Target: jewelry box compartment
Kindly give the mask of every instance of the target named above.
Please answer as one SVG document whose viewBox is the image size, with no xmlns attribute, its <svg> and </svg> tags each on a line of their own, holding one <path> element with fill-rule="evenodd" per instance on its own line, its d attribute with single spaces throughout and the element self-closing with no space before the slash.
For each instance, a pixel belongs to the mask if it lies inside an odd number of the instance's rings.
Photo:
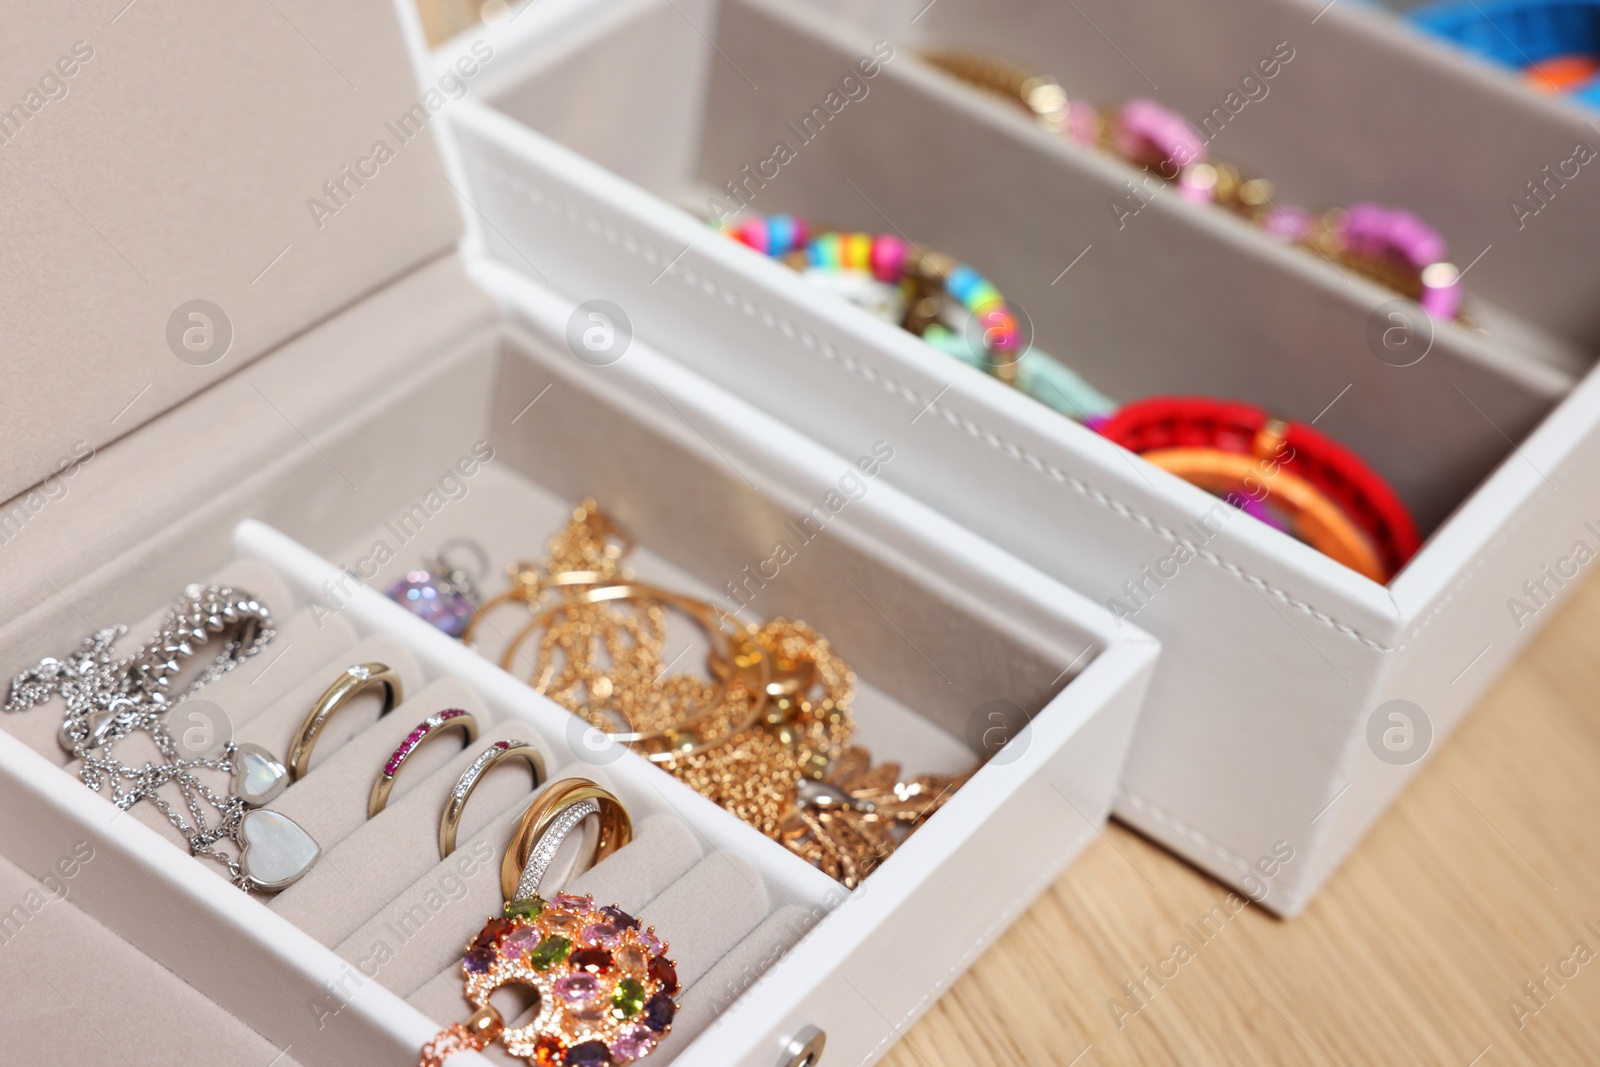
<svg viewBox="0 0 1600 1067">
<path fill-rule="evenodd" d="M 185 581 L 223 580 L 269 588 L 278 635 L 260 655 L 201 690 L 239 736 L 281 752 L 305 704 L 352 663 L 386 650 L 412 702 L 354 732 L 279 799 L 308 824 L 333 825 L 368 788 L 318 771 L 381 761 L 387 735 L 444 702 L 480 717 L 484 735 L 470 752 L 442 743 L 417 749 L 431 760 L 375 820 L 347 824 L 307 876 L 273 899 L 245 895 L 184 849 L 142 804 L 123 814 L 67 773 L 54 737 L 60 703 L 0 717 L 0 852 L 37 875 L 84 838 L 97 852 L 74 881 L 76 902 L 305 1065 L 409 1061 L 441 1025 L 466 1014 L 456 960 L 501 892 L 478 852 L 498 849 L 527 796 L 526 774 L 487 781 L 458 855 L 480 861 L 475 875 L 391 844 L 403 839 L 431 852 L 439 793 L 496 730 L 527 738 L 543 753 L 547 778 L 592 777 L 624 799 L 642 840 L 669 823 L 705 857 L 660 879 L 635 911 L 649 924 L 654 902 L 675 900 L 697 984 L 685 973 L 684 1029 L 654 1054 L 663 1062 L 767 1065 L 814 1028 L 827 1033 L 828 1059 L 871 1061 L 1094 836 L 1107 811 L 1158 645 L 866 473 L 868 464 L 827 452 L 671 363 L 637 338 L 616 363 L 595 367 L 568 348 L 569 304 L 491 264 L 477 274 L 504 306 L 496 323 L 450 259 L 421 270 L 100 453 L 16 548 L 45 557 L 51 537 L 103 513 L 139 470 L 151 512 L 129 515 L 128 531 L 170 518 L 77 578 L 43 576 L 54 589 L 0 630 L 6 665 L 13 673 L 114 621 L 135 623 L 122 648 L 136 646 Z M 728 589 L 809 519 L 824 526 L 761 584 L 744 585 L 750 618 L 788 614 L 814 625 L 859 675 L 859 740 L 914 773 L 973 766 L 996 702 L 1023 708 L 1033 718 L 853 893 L 633 752 L 597 749 L 577 718 L 369 587 L 450 537 L 479 538 L 495 563 L 538 556 L 577 502 L 592 494 L 639 544 L 629 560 L 641 577 L 730 605 Z M 151 467 L 148 456 L 199 423 L 214 433 L 213 448 L 187 471 Z M 627 850 L 588 873 L 582 886 L 622 894 L 614 873 Z M 387 921 L 409 930 L 392 959 L 371 952 Z M 861 452 L 892 464 L 895 428 L 889 426 Z M 254 394 L 277 397 L 275 428 L 241 402 Z M 690 876 L 719 853 L 727 870 L 704 886 Z M 739 930 L 709 945 L 698 940 L 722 920 Z M 420 905 L 432 915 L 411 934 L 404 916 Z M 326 373 L 347 359 L 365 374 Z M 982 884 L 987 906 L 962 906 Z"/>
<path fill-rule="evenodd" d="M 725 259 L 709 247 L 719 236 L 646 212 L 636 190 L 590 172 L 586 160 L 696 217 L 789 213 L 849 231 L 896 234 L 954 257 L 988 277 L 1030 324 L 1032 341 L 1119 403 L 1154 395 L 1215 395 L 1256 405 L 1282 418 L 1310 422 L 1360 455 L 1397 491 L 1425 537 L 1450 515 L 1573 386 L 1588 357 L 1529 360 L 1522 345 L 1393 309 L 1398 294 L 1312 254 L 1282 245 L 1226 212 L 1198 210 L 1167 187 L 1151 188 L 1137 214 L 1118 211 L 1138 170 L 1037 128 L 1017 107 L 957 82 L 918 57 L 921 43 L 964 41 L 962 34 L 895 33 L 892 18 L 859 32 L 808 9 L 764 0 L 719 0 L 694 7 L 630 0 L 584 16 L 487 72 L 481 100 L 516 124 L 499 122 L 474 100 L 454 113 L 485 245 L 503 263 L 547 277 L 576 300 L 608 295 L 677 358 L 773 411 L 795 403 L 788 374 L 772 375 L 766 362 L 691 340 L 683 295 L 747 319 L 779 313 L 766 293 L 797 301 L 805 282 L 741 246 Z M 572 224 L 565 182 L 647 222 L 629 255 L 598 260 L 593 229 Z M 912 344 L 935 375 L 993 394 L 1002 389 L 980 372 Z M 1396 325 L 1428 353 L 1421 361 L 1382 348 Z M 862 321 L 857 331 L 892 346 L 895 327 Z M 724 261 L 745 283 L 720 289 L 710 280 Z M 1284 196 L 1313 197 L 1321 186 L 1283 180 Z M 813 384 L 804 403 L 824 409 L 838 400 Z M 1384 198 L 1377 188 L 1333 202 Z M 1273 84 L 1298 73 L 1291 61 Z"/>
<path fill-rule="evenodd" d="M 1277 201 L 1317 208 L 1365 201 L 1412 210 L 1447 240 L 1451 263 L 1466 271 L 1467 313 L 1508 357 L 1542 362 L 1575 376 L 1587 372 L 1600 348 L 1600 319 L 1592 308 L 1593 277 L 1581 269 L 1600 235 L 1600 194 L 1589 190 L 1583 173 L 1600 148 L 1590 114 L 1468 61 L 1375 5 L 1306 0 L 1235 0 L 1202 6 L 1168 0 L 1092 0 L 1065 12 L 1046 0 L 960 0 L 927 6 L 914 0 L 807 0 L 807 5 L 859 30 L 921 47 L 952 48 L 1001 56 L 1056 77 L 1069 98 L 1105 102 L 1148 96 L 1184 115 L 1216 154 L 1272 181 Z M 1322 283 L 1372 307 L 1367 286 L 1323 268 Z"/>
<path fill-rule="evenodd" d="M 1273 878 L 1264 906 L 1290 917 L 1302 909 L 1419 765 L 1385 759 L 1366 741 L 1370 721 L 1394 700 L 1424 711 L 1434 749 L 1566 595 L 1568 583 L 1548 583 L 1532 610 L 1507 612 L 1507 598 L 1586 535 L 1600 463 L 1600 378 L 1577 379 L 1586 360 L 1524 353 L 1525 335 L 1489 337 L 1409 311 L 1409 340 L 1432 341 L 1420 361 L 1399 360 L 1383 343 L 1394 294 L 1157 190 L 1120 231 L 1112 206 L 1130 179 L 1125 165 L 1051 138 L 1010 108 L 916 61 L 917 18 L 909 45 L 807 10 L 751 0 L 664 6 L 652 0 L 577 5 L 558 1 L 529 8 L 491 39 L 497 54 L 478 95 L 453 107 L 449 126 L 482 251 L 515 270 L 548 278 L 574 300 L 605 299 L 624 309 L 636 333 L 707 378 L 835 451 L 847 452 L 876 427 L 904 422 L 906 444 L 885 479 L 1164 641 L 1164 653 L 1117 796 L 1117 817 L 1241 890 L 1259 885 L 1261 859 L 1291 844 L 1298 858 Z M 1410 507 L 1426 542 L 1394 580 L 1380 586 L 1260 521 L 1210 523 L 1217 499 L 1162 470 L 704 225 L 707 196 L 743 181 L 757 212 L 793 209 L 833 224 L 900 233 L 974 264 L 1031 317 L 1038 343 L 1120 400 L 1152 392 L 1236 397 L 1325 432 L 1367 460 Z M 1280 72 L 1260 112 L 1295 98 L 1286 90 L 1312 45 Z M 828 104 L 838 112 L 802 144 L 788 125 Z M 870 80 L 857 64 L 882 39 L 896 50 Z M 1429 52 L 1416 68 L 1449 86 L 1462 76 Z M 1538 310 L 1498 282 L 1489 304 Z M 761 172 L 777 137 L 795 156 Z M 1373 50 L 1361 15 L 1343 35 Z M 1498 248 L 1466 274 L 1469 305 L 1477 275 Z"/>
</svg>

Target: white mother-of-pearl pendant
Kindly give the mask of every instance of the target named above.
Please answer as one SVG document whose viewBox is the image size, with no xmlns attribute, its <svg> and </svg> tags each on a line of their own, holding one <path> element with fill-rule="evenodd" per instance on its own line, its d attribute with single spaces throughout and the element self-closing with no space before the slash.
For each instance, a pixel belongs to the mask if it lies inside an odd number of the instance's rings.
<svg viewBox="0 0 1600 1067">
<path fill-rule="evenodd" d="M 261 807 L 275 799 L 288 784 L 288 772 L 286 766 L 270 752 L 261 746 L 249 742 L 236 745 L 233 793 L 250 807 Z"/>
<path fill-rule="evenodd" d="M 315 840 L 293 820 L 278 812 L 265 809 L 255 809 L 246 813 L 239 823 L 237 837 L 241 847 L 240 866 L 243 874 L 255 889 L 273 892 L 286 888 L 304 875 L 320 856 L 320 848 Z"/>
</svg>

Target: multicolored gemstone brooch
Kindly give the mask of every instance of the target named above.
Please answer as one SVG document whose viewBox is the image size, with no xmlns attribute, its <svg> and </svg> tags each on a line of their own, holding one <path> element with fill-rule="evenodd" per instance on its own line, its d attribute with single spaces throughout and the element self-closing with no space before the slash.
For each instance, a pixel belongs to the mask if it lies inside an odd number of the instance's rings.
<svg viewBox="0 0 1600 1067">
<path fill-rule="evenodd" d="M 448 1056 L 467 1049 L 482 1049 L 497 1038 L 511 1054 L 539 1067 L 608 1067 L 632 1062 L 650 1053 L 670 1031 L 677 1009 L 678 977 L 665 943 L 633 917 L 615 906 L 597 906 L 592 897 L 561 893 L 547 901 L 538 895 L 507 902 L 504 916 L 491 918 L 466 948 L 463 964 L 466 998 L 476 1009 L 469 1023 L 449 1026 L 423 1048 L 420 1067 L 440 1067 Z M 517 985 L 537 996 L 530 1022 L 511 1029 L 489 999 L 498 989 Z"/>
</svg>

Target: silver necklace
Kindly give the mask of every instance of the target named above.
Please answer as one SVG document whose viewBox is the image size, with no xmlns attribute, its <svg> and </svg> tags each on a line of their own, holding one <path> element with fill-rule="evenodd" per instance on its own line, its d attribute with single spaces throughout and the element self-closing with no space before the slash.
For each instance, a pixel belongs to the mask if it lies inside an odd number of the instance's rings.
<svg viewBox="0 0 1600 1067">
<path fill-rule="evenodd" d="M 67 706 L 57 740 L 81 763 L 80 779 L 91 789 L 107 794 L 123 810 L 148 799 L 186 839 L 193 854 L 220 862 L 240 888 L 276 891 L 303 876 L 320 853 L 315 843 L 296 823 L 279 813 L 258 808 L 278 793 L 287 780 L 283 764 L 259 746 L 227 741 L 218 757 L 184 757 L 166 726 L 166 711 L 257 653 L 275 636 L 269 609 L 247 593 L 226 587 L 190 585 L 166 616 L 158 632 L 135 654 L 119 659 L 112 646 L 128 629 L 119 625 L 94 632 L 66 659 L 47 657 L 15 677 L 4 712 L 23 712 L 60 695 Z M 136 766 L 119 761 L 112 752 L 118 742 L 136 732 L 148 735 L 163 759 Z M 214 659 L 175 697 L 172 683 L 188 661 L 216 638 L 225 638 Z M 205 770 L 225 774 L 232 785 L 225 793 L 210 787 L 197 772 Z M 171 782 L 183 796 L 182 811 L 157 791 Z M 231 840 L 238 854 L 216 847 Z"/>
</svg>

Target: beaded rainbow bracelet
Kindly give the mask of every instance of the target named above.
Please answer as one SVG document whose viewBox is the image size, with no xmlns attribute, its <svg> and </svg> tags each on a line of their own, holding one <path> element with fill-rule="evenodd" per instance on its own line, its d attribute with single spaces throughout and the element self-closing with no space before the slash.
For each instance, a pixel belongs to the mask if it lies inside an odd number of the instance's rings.
<svg viewBox="0 0 1600 1067">
<path fill-rule="evenodd" d="M 803 265 L 828 270 L 868 273 L 878 281 L 890 285 L 909 285 L 918 300 L 937 299 L 942 292 L 954 298 L 983 325 L 984 346 L 999 354 L 1017 350 L 1022 337 L 1015 317 L 995 286 L 969 266 L 938 253 L 921 251 L 897 235 L 826 231 L 814 233 L 805 219 L 789 215 L 755 216 L 725 231 L 732 237 L 773 258 L 785 260 L 792 255 L 803 256 Z M 923 328 L 937 320 L 938 315 L 924 315 Z M 931 305 L 921 310 L 932 311 Z"/>
<path fill-rule="evenodd" d="M 1058 136 L 1105 151 L 1155 175 L 1190 203 L 1215 205 L 1247 220 L 1276 240 L 1302 247 L 1415 300 L 1433 317 L 1472 325 L 1463 315 L 1460 271 L 1446 259 L 1446 243 L 1440 234 L 1412 213 L 1367 202 L 1319 213 L 1295 206 L 1277 206 L 1271 181 L 1246 176 L 1236 166 L 1209 158 L 1206 141 L 1183 116 L 1148 98 L 1134 98 L 1117 107 L 1103 108 L 1069 98 L 1056 80 L 997 57 L 964 51 L 932 51 L 923 54 L 927 62 L 969 84 L 1015 101 L 1035 117 L 1040 125 Z"/>
<path fill-rule="evenodd" d="M 907 308 L 899 324 L 942 352 L 999 378 L 1064 415 L 1082 421 L 1108 414 L 1116 405 L 1061 362 L 1026 343 L 1018 318 L 994 284 L 971 267 L 939 252 L 919 248 L 897 235 L 817 230 L 801 217 L 789 215 L 755 216 L 733 225 L 718 224 L 716 228 L 740 242 L 799 271 L 815 270 L 827 274 L 860 274 L 901 291 Z M 947 320 L 952 300 L 970 315 L 976 336 L 968 337 L 951 328 Z"/>
</svg>

